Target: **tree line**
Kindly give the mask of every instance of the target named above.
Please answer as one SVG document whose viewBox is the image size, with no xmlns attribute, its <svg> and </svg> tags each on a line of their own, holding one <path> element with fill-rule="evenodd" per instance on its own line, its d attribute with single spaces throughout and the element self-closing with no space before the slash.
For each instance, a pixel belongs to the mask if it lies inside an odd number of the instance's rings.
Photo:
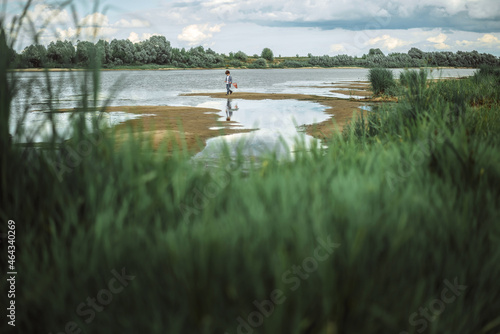
<svg viewBox="0 0 500 334">
<path fill-rule="evenodd" d="M 413 47 L 406 53 L 391 53 L 386 55 L 379 49 L 370 49 L 368 53 L 360 57 L 345 55 L 327 56 L 314 56 L 310 53 L 307 57 L 285 58 L 275 59 L 273 52 L 270 48 L 264 48 L 260 55 L 256 54 L 250 57 L 241 51 L 227 55 L 217 53 L 210 48 L 206 49 L 202 46 L 186 49 L 173 48 L 168 40 L 163 36 L 155 35 L 144 41 L 134 43 L 127 39 L 123 40 L 114 39 L 110 42 L 101 39 L 96 44 L 88 41 L 77 41 L 75 45 L 70 41 L 55 41 L 46 46 L 38 44 L 29 45 L 19 54 L 11 48 L 9 57 L 15 68 L 38 68 L 43 67 L 66 68 L 76 68 L 88 66 L 92 61 L 96 61 L 104 68 L 110 68 L 122 66 L 135 66 L 152 65 L 169 67 L 184 68 L 203 67 L 201 68 L 232 67 L 263 68 L 304 67 L 314 66 L 321 67 L 351 66 L 392 68 L 401 67 L 445 66 L 460 67 L 478 67 L 482 65 L 500 66 L 500 59 L 493 55 L 475 51 L 467 52 L 459 51 L 455 53 L 447 51 L 437 52 L 425 52 Z"/>
<path fill-rule="evenodd" d="M 342 66 L 384 67 L 385 68 L 408 67 L 442 66 L 461 67 L 478 67 L 482 65 L 490 65 L 495 66 L 500 65 L 500 59 L 494 55 L 473 51 L 469 52 L 459 51 L 455 53 L 447 51 L 435 52 L 426 52 L 422 51 L 417 48 L 412 48 L 406 53 L 393 53 L 386 55 L 379 49 L 370 49 L 369 53 L 360 58 L 345 55 L 341 55 L 332 57 L 326 56 L 317 57 L 311 56 L 309 62 L 312 65 L 325 67 Z"/>
</svg>

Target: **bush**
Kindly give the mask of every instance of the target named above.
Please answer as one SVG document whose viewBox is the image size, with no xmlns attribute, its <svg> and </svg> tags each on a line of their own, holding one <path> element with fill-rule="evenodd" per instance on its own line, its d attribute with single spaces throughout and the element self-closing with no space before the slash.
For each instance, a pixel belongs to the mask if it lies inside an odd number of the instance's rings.
<svg viewBox="0 0 500 334">
<path fill-rule="evenodd" d="M 498 79 L 500 79 L 500 67 L 496 66 L 491 66 L 483 65 L 481 66 L 480 66 L 479 70 L 476 75 L 485 76 L 492 76 Z"/>
<path fill-rule="evenodd" d="M 229 66 L 236 67 L 240 67 L 244 65 L 245 64 L 238 60 L 232 60 L 229 64 L 231 65 Z"/>
<path fill-rule="evenodd" d="M 252 63 L 247 67 L 257 69 L 267 68 L 267 61 L 263 58 L 259 58 Z"/>
<path fill-rule="evenodd" d="M 234 58 L 243 62 L 246 62 L 248 60 L 248 56 L 243 52 L 242 51 L 238 51 L 234 56 Z"/>
<path fill-rule="evenodd" d="M 390 89 L 395 86 L 395 82 L 393 78 L 393 73 L 390 69 L 376 68 L 371 68 L 368 75 L 368 79 L 371 83 L 371 86 L 374 94 L 377 95 L 383 94 Z"/>
<path fill-rule="evenodd" d="M 289 60 L 285 60 L 285 61 L 281 63 L 284 67 L 293 68 L 299 68 L 308 66 L 308 62 L 302 61 Z"/>
<path fill-rule="evenodd" d="M 268 48 L 264 48 L 261 54 L 261 58 L 263 58 L 268 61 L 273 63 L 274 57 L 272 50 Z"/>
</svg>

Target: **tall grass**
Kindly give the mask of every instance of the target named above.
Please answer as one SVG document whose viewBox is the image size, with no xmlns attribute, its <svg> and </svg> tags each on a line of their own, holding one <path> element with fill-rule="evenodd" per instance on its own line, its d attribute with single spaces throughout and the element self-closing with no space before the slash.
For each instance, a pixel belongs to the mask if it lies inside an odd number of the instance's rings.
<svg viewBox="0 0 500 334">
<path fill-rule="evenodd" d="M 380 95 L 385 93 L 386 94 L 391 95 L 393 91 L 391 90 L 394 88 L 395 84 L 392 71 L 390 69 L 380 68 L 371 68 L 368 75 L 368 80 L 370 81 L 372 90 L 375 95 Z"/>
<path fill-rule="evenodd" d="M 500 164 L 497 105 L 477 111 L 468 106 L 459 120 L 449 120 L 450 106 L 437 93 L 426 99 L 414 96 L 415 91 L 409 90 L 406 97 L 420 102 L 419 116 L 407 123 L 404 104 L 371 115 L 358 127 L 373 126 L 370 131 L 356 132 L 352 126 L 345 137 L 336 136 L 327 149 L 297 150 L 294 160 L 282 161 L 267 156 L 261 164 L 243 168 L 242 158 L 235 160 L 223 154 L 215 167 L 200 166 L 181 153 L 168 155 L 160 150 L 156 154 L 133 139 L 117 148 L 111 132 L 81 130 L 66 144 L 26 155 L 20 146 L 2 144 L 0 217 L 5 231 L 7 219 L 16 220 L 16 306 L 16 330 L 20 333 L 225 333 L 498 333 L 500 301 L 500 247 L 499 202 Z M 81 109 L 92 109 L 93 95 L 88 93 Z M 90 80 L 87 92 L 94 92 L 98 80 Z M 1 333 L 14 330 L 2 320 Z M 9 112 L 3 103 L 1 117 L 8 117 Z M 5 293 L 0 295 L 1 305 L 8 305 Z M 1 257 L 2 269 L 6 263 L 5 252 Z M 0 286 L 6 292 L 6 281 L 2 279 Z M 14 93 L 7 91 L 7 101 Z"/>
</svg>

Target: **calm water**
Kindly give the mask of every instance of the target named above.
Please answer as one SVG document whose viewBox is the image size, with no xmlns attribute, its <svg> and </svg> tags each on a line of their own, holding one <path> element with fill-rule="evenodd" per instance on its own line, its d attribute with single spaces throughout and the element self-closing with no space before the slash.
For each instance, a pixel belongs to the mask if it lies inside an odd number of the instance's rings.
<svg viewBox="0 0 500 334">
<path fill-rule="evenodd" d="M 323 87 L 336 83 L 367 80 L 368 69 L 288 69 L 242 70 L 231 70 L 233 79 L 238 85 L 233 101 L 231 120 L 237 122 L 238 127 L 260 129 L 251 133 L 227 136 L 209 140 L 207 147 L 200 155 L 216 156 L 221 142 L 225 142 L 236 147 L 241 139 L 249 144 L 243 149 L 250 154 L 262 151 L 262 147 L 273 148 L 279 147 L 285 151 L 292 148 L 297 136 L 304 136 L 301 140 L 309 141 L 313 139 L 297 132 L 296 126 L 322 121 L 328 118 L 322 105 L 305 101 L 259 101 L 237 100 L 237 91 L 264 93 L 290 93 L 311 94 L 323 96 L 346 97 L 346 95 L 331 93 L 331 87 Z M 203 92 L 225 92 L 224 70 L 181 70 L 177 71 L 102 71 L 101 90 L 97 103 L 115 106 L 147 105 L 154 106 L 189 106 L 214 108 L 220 110 L 221 120 L 225 120 L 228 112 L 227 100 L 204 97 L 193 97 L 179 96 L 184 93 Z M 40 129 L 34 137 L 34 141 L 42 141 L 45 136 L 50 135 L 50 128 L 45 124 L 47 115 L 43 111 L 48 109 L 49 101 L 57 108 L 75 108 L 82 95 L 83 72 L 53 72 L 49 74 L 53 89 L 53 96 L 51 100 L 46 88 L 45 73 L 25 72 L 19 74 L 21 81 L 21 88 L 14 102 L 16 113 L 12 116 L 13 121 L 10 125 L 11 133 L 15 132 L 16 120 L 19 120 L 20 110 L 30 110 L 24 123 L 31 132 Z M 447 69 L 430 73 L 433 78 L 470 76 L 476 71 L 469 69 Z M 138 116 L 125 113 L 109 113 L 105 118 L 105 125 L 111 126 Z M 57 119 L 58 128 L 65 132 L 65 137 L 71 136 L 71 132 L 67 131 L 69 123 L 69 114 L 58 114 Z M 400 69 L 394 69 L 395 78 L 399 76 Z M 18 142 L 26 138 L 17 138 Z"/>
</svg>

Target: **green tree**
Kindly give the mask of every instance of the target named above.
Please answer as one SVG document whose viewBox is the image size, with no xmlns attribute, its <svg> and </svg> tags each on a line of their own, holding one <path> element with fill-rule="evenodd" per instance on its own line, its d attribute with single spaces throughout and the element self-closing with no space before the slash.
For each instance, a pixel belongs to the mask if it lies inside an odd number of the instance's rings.
<svg viewBox="0 0 500 334">
<path fill-rule="evenodd" d="M 137 43 L 134 44 L 134 57 L 136 61 L 142 64 L 148 64 L 155 63 L 158 56 L 158 51 L 153 42 L 148 39 L 148 40 Z"/>
<path fill-rule="evenodd" d="M 369 51 L 368 56 L 384 56 L 384 53 L 378 48 L 374 49 L 372 47 Z"/>
<path fill-rule="evenodd" d="M 408 54 L 411 58 L 422 59 L 424 58 L 424 52 L 417 48 L 412 47 L 408 52 Z"/>
<path fill-rule="evenodd" d="M 47 56 L 49 60 L 56 64 L 65 66 L 69 66 L 75 63 L 76 54 L 76 50 L 71 41 L 64 41 L 58 40 L 58 41 L 50 43 L 47 48 Z"/>
<path fill-rule="evenodd" d="M 245 62 L 248 60 L 248 56 L 243 52 L 242 51 L 238 51 L 234 56 L 237 60 Z"/>
<path fill-rule="evenodd" d="M 118 65 L 128 65 L 132 64 L 135 60 L 134 54 L 135 50 L 134 44 L 129 40 L 119 40 L 113 39 L 110 44 L 111 54 L 111 60 L 113 64 Z"/>
<path fill-rule="evenodd" d="M 268 61 L 272 62 L 274 59 L 274 55 L 272 50 L 268 48 L 264 48 L 261 53 L 261 58 L 263 58 L 267 60 Z"/>
<path fill-rule="evenodd" d="M 25 48 L 22 52 L 22 57 L 23 61 L 27 67 L 38 68 L 42 67 L 46 60 L 47 55 L 47 51 L 45 46 L 37 44 L 31 45 Z"/>
<path fill-rule="evenodd" d="M 101 64 L 108 64 L 112 61 L 110 61 L 111 57 L 111 51 L 109 42 L 101 39 L 96 44 L 97 54 L 100 58 Z"/>
<path fill-rule="evenodd" d="M 265 59 L 263 58 L 259 58 L 253 62 L 249 67 L 252 68 L 265 68 L 267 67 L 267 63 Z"/>
<path fill-rule="evenodd" d="M 156 55 L 155 64 L 167 64 L 171 63 L 172 59 L 172 48 L 169 41 L 163 36 L 154 35 L 149 38 L 149 42 L 156 51 Z"/>
<path fill-rule="evenodd" d="M 88 41 L 79 41 L 77 42 L 76 59 L 77 63 L 82 65 L 85 66 L 89 64 L 92 58 L 95 51 L 95 45 L 92 43 Z"/>
</svg>

